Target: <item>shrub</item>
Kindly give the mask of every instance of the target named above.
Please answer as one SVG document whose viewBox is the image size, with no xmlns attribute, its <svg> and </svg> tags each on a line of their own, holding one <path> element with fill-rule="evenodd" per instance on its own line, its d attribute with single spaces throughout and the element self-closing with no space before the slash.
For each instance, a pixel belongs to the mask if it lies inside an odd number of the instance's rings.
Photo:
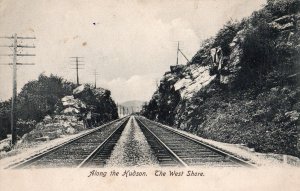
<svg viewBox="0 0 300 191">
<path fill-rule="evenodd" d="M 292 14 L 298 12 L 299 12 L 300 8 L 300 1 L 298 0 L 267 0 L 267 2 L 266 9 L 270 11 L 274 16 L 279 17 L 284 16 L 282 15 Z"/>
</svg>

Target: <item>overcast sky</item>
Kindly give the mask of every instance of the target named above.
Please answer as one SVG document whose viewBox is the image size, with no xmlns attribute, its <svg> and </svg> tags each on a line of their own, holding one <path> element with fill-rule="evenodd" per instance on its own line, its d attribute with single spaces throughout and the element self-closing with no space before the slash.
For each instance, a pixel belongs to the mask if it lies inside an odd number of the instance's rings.
<svg viewBox="0 0 300 191">
<path fill-rule="evenodd" d="M 75 82 L 75 72 L 72 68 L 69 56 L 82 56 L 85 64 L 84 69 L 80 71 L 80 83 L 93 82 L 93 69 L 99 73 L 97 84 L 110 90 L 116 102 L 122 102 L 130 100 L 149 100 L 155 89 L 155 81 L 159 80 L 165 72 L 169 70 L 169 66 L 176 64 L 176 41 L 181 41 L 183 51 L 189 59 L 196 53 L 202 40 L 212 36 L 220 29 L 225 22 L 231 19 L 240 19 L 251 14 L 255 10 L 260 9 L 266 0 L 124 0 L 109 0 L 105 1 L 97 0 L 82 1 L 74 0 L 0 0 L 0 36 L 11 35 L 15 33 L 21 36 L 34 36 L 38 39 L 32 41 L 24 40 L 22 44 L 35 44 L 37 48 L 32 50 L 27 49 L 22 52 L 35 53 L 36 57 L 21 59 L 20 62 L 35 62 L 36 66 L 24 66 L 18 67 L 18 92 L 26 82 L 36 79 L 42 73 L 48 74 L 53 73 Z M 0 99 L 5 100 L 10 99 L 12 92 L 12 72 L 10 66 L 0 66 Z M 10 58 L 0 57 L 0 63 L 11 62 Z M 0 48 L 0 53 L 9 53 L 9 48 Z M 11 43 L 7 40 L 0 39 L 0 45 Z M 184 58 L 180 57 L 179 63 L 185 64 Z"/>
</svg>

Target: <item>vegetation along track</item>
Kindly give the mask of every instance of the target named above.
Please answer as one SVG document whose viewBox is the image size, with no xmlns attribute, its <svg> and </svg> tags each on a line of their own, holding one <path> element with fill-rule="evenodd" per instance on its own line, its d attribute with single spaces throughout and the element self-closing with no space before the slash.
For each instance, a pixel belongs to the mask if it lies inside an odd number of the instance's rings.
<svg viewBox="0 0 300 191">
<path fill-rule="evenodd" d="M 98 128 L 88 133 L 71 140 L 46 151 L 30 158 L 11 167 L 12 169 L 19 168 L 45 168 L 68 167 L 74 167 L 93 166 L 99 164 L 102 166 L 105 164 L 105 160 L 109 157 L 114 146 L 114 144 L 120 136 L 129 118 L 125 116 L 125 118 L 120 119 L 101 126 Z M 103 157 L 96 160 L 95 156 L 99 157 L 99 156 Z"/>
<path fill-rule="evenodd" d="M 241 166 L 254 167 L 245 161 L 225 152 L 204 143 L 198 140 L 176 131 L 165 127 L 158 123 L 154 122 L 142 117 L 136 117 L 137 121 L 145 136 L 148 142 L 159 162 L 160 166 L 192 166 L 201 165 L 214 166 L 218 166 L 222 167 L 229 166 L 235 167 Z"/>
</svg>

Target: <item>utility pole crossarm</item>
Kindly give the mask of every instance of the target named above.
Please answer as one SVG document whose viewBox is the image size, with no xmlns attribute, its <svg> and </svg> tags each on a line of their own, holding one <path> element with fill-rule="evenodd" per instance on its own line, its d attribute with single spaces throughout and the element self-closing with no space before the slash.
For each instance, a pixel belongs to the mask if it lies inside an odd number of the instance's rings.
<svg viewBox="0 0 300 191">
<path fill-rule="evenodd" d="M 17 48 L 36 48 L 36 46 L 22 45 L 18 45 Z M 0 45 L 0 47 L 7 47 L 12 48 L 15 46 L 11 45 Z"/>
<path fill-rule="evenodd" d="M 17 39 L 32 39 L 32 40 L 37 38 L 35 37 L 17 37 Z"/>
<path fill-rule="evenodd" d="M 15 38 L 14 36 L 0 36 L 0 38 L 12 39 L 16 39 Z M 36 39 L 36 37 L 17 37 L 17 39 Z"/>
<path fill-rule="evenodd" d="M 37 56 L 34 54 L 16 54 L 16 56 Z M 0 56 L 14 56 L 14 54 L 0 54 Z"/>
<path fill-rule="evenodd" d="M 75 64 L 71 64 L 71 65 L 75 65 L 76 67 L 75 68 L 71 68 L 71 69 L 75 69 L 76 71 L 76 80 L 78 87 L 79 85 L 79 69 L 83 69 L 84 68 L 79 68 L 79 65 L 81 65 L 81 66 L 85 64 L 79 64 L 79 62 L 83 62 L 84 61 L 78 59 L 80 58 L 84 58 L 82 57 L 71 57 L 69 58 L 74 58 L 76 59 L 71 62 L 75 62 Z"/>
<path fill-rule="evenodd" d="M 34 54 L 17 54 L 17 56 L 37 56 Z"/>
<path fill-rule="evenodd" d="M 17 63 L 17 65 L 35 65 L 35 63 Z"/>
<path fill-rule="evenodd" d="M 19 45 L 16 47 L 21 48 L 36 48 L 36 46 L 32 45 L 34 46 L 26 45 Z"/>
<path fill-rule="evenodd" d="M 7 47 L 12 48 L 12 54 L 4 54 L 0 55 L 1 56 L 12 56 L 12 63 L 7 63 L 3 64 L 1 63 L 0 65 L 12 65 L 13 71 L 12 79 L 13 83 L 13 93 L 11 101 L 11 135 L 12 133 L 11 144 L 15 145 L 17 141 L 16 123 L 17 119 L 16 110 L 17 89 L 17 66 L 20 65 L 34 65 L 34 63 L 21 63 L 17 62 L 18 55 L 19 57 L 26 56 L 35 56 L 35 54 L 18 54 L 18 48 L 35 48 L 35 46 L 24 45 L 18 44 L 18 39 L 37 39 L 34 37 L 18 37 L 17 34 L 13 34 L 15 35 L 0 37 L 0 38 L 4 38 L 13 40 L 13 41 L 12 45 L 1 45 L 0 47 Z"/>
<path fill-rule="evenodd" d="M 85 58 L 83 57 L 69 57 L 72 58 L 78 59 L 81 58 Z"/>
<path fill-rule="evenodd" d="M 35 65 L 35 63 L 16 63 L 16 65 Z M 0 65 L 13 65 L 13 63 L 0 63 Z"/>
</svg>

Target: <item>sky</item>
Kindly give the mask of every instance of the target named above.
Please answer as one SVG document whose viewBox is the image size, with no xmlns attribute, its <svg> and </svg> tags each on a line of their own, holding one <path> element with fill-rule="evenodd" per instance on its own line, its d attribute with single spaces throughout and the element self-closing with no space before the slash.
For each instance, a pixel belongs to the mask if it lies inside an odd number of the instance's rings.
<svg viewBox="0 0 300 191">
<path fill-rule="evenodd" d="M 19 62 L 36 64 L 32 66 L 18 66 L 18 93 L 26 82 L 37 79 L 41 73 L 48 75 L 52 73 L 63 77 L 70 81 L 76 82 L 76 73 L 72 64 L 70 57 L 77 56 L 83 57 L 84 66 L 79 72 L 80 83 L 94 83 L 93 73 L 95 69 L 99 75 L 97 79 L 97 85 L 110 90 L 115 101 L 119 103 L 130 100 L 137 100 L 146 101 L 150 99 L 156 88 L 156 83 L 168 69 L 172 65 L 176 64 L 176 43 L 180 40 L 180 47 L 188 58 L 192 58 L 199 48 L 202 41 L 214 35 L 228 20 L 239 20 L 250 15 L 255 10 L 260 9 L 267 0 L 136 0 L 91 0 L 87 1 L 81 0 L 0 0 L 0 36 L 10 36 L 16 32 L 19 36 L 34 36 L 37 40 L 24 40 L 20 43 L 28 45 L 35 45 L 36 49 L 23 49 L 21 53 L 35 53 L 35 57 L 19 58 Z M 0 65 L 0 100 L 8 100 L 12 94 L 12 66 Z M 11 58 L 0 56 L 0 63 L 11 62 Z M 0 45 L 10 45 L 10 41 L 6 39 L 0 39 Z M 0 54 L 10 53 L 10 48 L 0 48 Z M 180 55 L 178 64 L 186 64 L 185 59 Z"/>
</svg>

